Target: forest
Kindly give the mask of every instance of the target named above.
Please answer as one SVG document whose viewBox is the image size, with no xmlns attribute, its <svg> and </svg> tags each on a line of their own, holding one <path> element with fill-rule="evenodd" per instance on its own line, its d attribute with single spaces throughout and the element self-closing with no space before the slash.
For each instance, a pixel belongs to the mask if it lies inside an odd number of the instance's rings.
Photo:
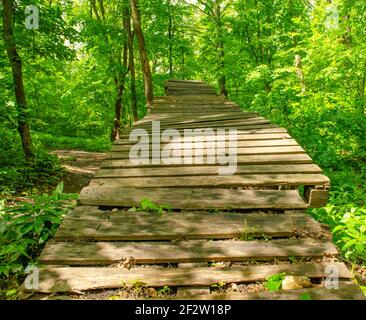
<svg viewBox="0 0 366 320">
<path fill-rule="evenodd" d="M 108 152 L 122 130 L 128 128 L 148 113 L 155 97 L 164 96 L 164 82 L 170 79 L 199 79 L 211 85 L 218 95 L 237 103 L 245 111 L 254 112 L 287 129 L 331 180 L 330 197 L 327 206 L 307 210 L 312 217 L 330 227 L 333 241 L 350 267 L 358 284 L 366 290 L 366 9 L 365 0 L 73 0 L 3 0 L 0 9 L 0 287 L 2 299 L 14 299 L 29 267 L 35 263 L 46 242 L 53 237 L 65 214 L 74 204 L 80 189 L 67 189 L 67 169 L 63 162 L 75 160 L 72 156 L 57 157 L 57 150 L 70 150 L 96 154 Z"/>
</svg>

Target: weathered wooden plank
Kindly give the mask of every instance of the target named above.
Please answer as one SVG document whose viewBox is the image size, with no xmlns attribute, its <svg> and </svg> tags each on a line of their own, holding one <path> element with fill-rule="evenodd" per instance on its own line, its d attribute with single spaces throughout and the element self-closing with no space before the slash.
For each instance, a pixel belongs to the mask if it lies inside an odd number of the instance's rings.
<svg viewBox="0 0 366 320">
<path fill-rule="evenodd" d="M 159 110 L 152 109 L 150 112 L 151 115 L 162 114 L 160 113 L 182 116 L 190 115 L 191 116 L 197 114 L 201 115 L 204 111 L 204 113 L 210 115 L 215 115 L 219 113 L 233 112 L 237 112 L 239 115 L 242 111 L 238 108 L 231 108 L 230 106 L 230 109 L 218 110 L 214 110 L 210 108 L 204 109 L 182 109 L 172 110 L 167 108 L 157 109 Z"/>
<path fill-rule="evenodd" d="M 312 188 L 308 188 L 305 193 L 305 197 L 308 203 L 310 208 L 316 208 L 323 207 L 327 203 L 329 196 L 329 190 L 317 190 Z M 328 184 L 331 182 L 329 181 L 324 184 Z"/>
<path fill-rule="evenodd" d="M 175 242 L 171 243 L 163 242 L 96 242 L 86 243 L 56 242 L 47 244 L 39 259 L 40 263 L 46 264 L 69 265 L 85 265 L 110 264 L 132 256 L 135 264 L 177 263 L 211 261 L 241 261 L 244 259 L 273 260 L 275 258 L 288 258 L 289 256 L 300 257 L 321 257 L 325 255 L 333 256 L 338 254 L 338 250 L 330 241 L 326 240 L 280 239 L 282 240 L 262 241 L 232 241 L 228 240 L 222 241 L 214 241 L 196 240 Z"/>
<path fill-rule="evenodd" d="M 345 285 L 340 285 L 338 289 L 329 289 L 319 286 L 312 288 L 275 292 L 269 292 L 249 293 L 243 294 L 239 293 L 225 294 L 193 295 L 189 296 L 176 296 L 175 299 L 204 300 L 300 300 L 304 294 L 310 295 L 310 300 L 365 300 L 366 298 L 361 289 L 357 285 L 351 284 L 343 284 Z M 167 300 L 167 297 L 163 298 Z M 168 298 L 174 298 L 173 296 Z"/>
<path fill-rule="evenodd" d="M 154 269 L 156 268 L 145 269 L 133 268 L 129 270 L 118 268 L 99 268 L 91 267 L 87 268 L 77 267 L 44 268 L 40 269 L 39 287 L 38 292 L 50 293 L 63 292 L 74 292 L 120 288 L 122 284 L 131 285 L 135 282 L 139 281 L 150 287 L 177 286 L 209 286 L 215 283 L 221 282 L 228 283 L 241 283 L 261 281 L 274 274 L 285 272 L 290 275 L 296 275 L 307 276 L 312 279 L 320 279 L 329 275 L 325 271 L 329 264 L 294 264 L 292 265 L 270 265 L 230 268 L 209 268 L 205 267 L 193 268 L 174 268 Z M 335 263 L 331 265 L 338 270 L 340 279 L 351 279 L 351 274 L 343 263 Z"/>
<path fill-rule="evenodd" d="M 236 119 L 246 119 L 255 117 L 259 117 L 257 113 L 241 112 L 242 113 L 232 112 L 228 112 L 223 114 L 218 114 L 208 115 L 204 114 L 196 116 L 188 115 L 190 114 L 184 115 L 179 115 L 163 114 L 165 113 L 159 114 L 149 114 L 139 121 L 135 122 L 135 125 L 149 123 L 152 121 L 159 121 L 163 124 L 174 123 L 182 123 L 180 124 L 189 123 L 207 122 L 216 121 L 220 121 Z"/>
<path fill-rule="evenodd" d="M 243 147 L 237 148 L 236 153 L 238 156 L 243 155 L 266 155 L 289 154 L 304 154 L 305 150 L 300 146 L 277 146 L 273 147 L 267 146 L 269 147 Z M 112 150 L 108 156 L 108 159 L 112 160 L 117 159 L 128 159 L 133 160 L 146 159 L 150 159 L 151 163 L 151 156 L 152 150 L 149 150 L 149 153 L 137 154 L 138 155 L 131 154 L 130 156 L 130 152 L 124 151 L 116 151 L 116 152 Z M 198 149 L 198 151 L 192 148 L 192 155 L 191 157 L 187 151 L 187 158 L 192 158 L 192 161 L 185 161 L 187 164 L 191 163 L 203 164 L 207 164 L 207 156 L 208 154 L 212 155 L 211 151 L 206 149 Z M 175 154 L 180 151 L 181 155 L 180 157 L 175 156 L 167 157 L 162 154 L 160 156 L 160 160 L 163 162 L 169 159 L 169 163 L 184 163 L 184 151 L 178 149 Z M 200 159 L 200 154 L 202 154 L 202 162 Z"/>
<path fill-rule="evenodd" d="M 152 201 L 158 204 L 166 204 L 170 205 L 174 208 L 191 210 L 212 208 L 225 209 L 229 208 L 236 209 L 275 208 L 279 209 L 306 208 L 307 206 L 296 190 L 245 190 L 214 188 L 134 188 L 112 187 L 86 187 L 81 191 L 78 203 L 86 205 L 115 206 L 127 207 L 138 206 L 142 198 L 148 198 Z"/>
<path fill-rule="evenodd" d="M 274 125 L 265 125 L 265 127 L 264 128 L 262 124 L 259 128 L 236 128 L 237 130 L 237 135 L 239 138 L 243 135 L 248 136 L 254 135 L 261 134 L 287 133 L 287 130 L 283 129 L 284 128 L 277 127 Z M 193 133 L 189 132 L 184 133 L 184 130 L 177 130 L 181 133 L 181 137 L 183 138 L 189 137 L 196 136 L 200 133 L 197 131 Z M 123 140 L 128 140 L 129 138 L 129 134 L 121 134 L 120 139 Z M 206 130 L 205 132 L 205 128 L 200 128 L 200 132 L 201 130 L 203 136 L 207 136 L 208 134 Z M 228 137 L 229 137 L 229 131 L 223 136 Z M 218 135 L 222 137 L 222 134 Z"/>
<path fill-rule="evenodd" d="M 237 213 L 207 213 L 203 212 L 197 213 L 182 212 L 167 214 L 160 216 L 153 214 L 149 215 L 138 213 L 92 211 L 76 212 L 71 211 L 65 218 L 54 239 L 58 241 L 87 239 L 92 240 L 104 241 L 117 240 L 121 241 L 132 240 L 161 240 L 190 239 L 228 239 L 244 237 L 261 237 L 265 235 L 272 237 L 285 237 L 293 235 L 299 230 L 305 230 L 310 231 L 314 234 L 321 234 L 321 229 L 318 223 L 311 217 L 305 214 L 273 214 L 247 213 L 243 214 Z"/>
<path fill-rule="evenodd" d="M 180 166 L 182 167 L 142 168 L 133 168 L 111 169 L 102 169 L 97 172 L 94 177 L 96 178 L 128 177 L 130 178 L 135 177 L 150 177 L 154 176 L 158 177 L 171 176 L 183 176 L 204 175 L 208 176 L 213 175 L 217 175 L 218 171 L 218 166 L 204 166 L 188 167 Z M 279 174 L 288 173 L 315 174 L 323 172 L 316 164 L 290 164 L 286 165 L 238 165 L 235 174 L 259 174 L 257 173 L 265 174 L 274 173 Z"/>
<path fill-rule="evenodd" d="M 289 146 L 299 146 L 295 139 L 273 139 L 271 140 L 257 140 L 241 141 L 237 141 L 236 144 L 237 148 L 254 147 L 266 147 Z M 180 150 L 185 148 L 185 145 L 191 145 L 193 148 L 198 149 L 207 148 L 207 141 L 206 137 L 199 137 L 200 142 L 194 141 L 197 140 L 193 138 L 192 141 L 186 141 L 186 144 L 178 140 L 173 139 L 170 143 L 161 143 L 161 150 L 167 145 L 175 150 Z M 112 146 L 111 151 L 116 152 L 128 152 L 132 146 L 125 146 L 118 144 Z M 224 147 L 228 148 L 228 143 L 224 143 Z M 216 141 L 214 141 L 214 148 L 216 145 Z"/>
<path fill-rule="evenodd" d="M 119 187 L 145 187 L 149 188 L 164 187 L 191 187 L 210 188 L 215 187 L 228 188 L 235 187 L 258 186 L 265 186 L 288 185 L 294 186 L 307 185 L 314 185 L 324 183 L 328 183 L 329 179 L 325 176 L 321 174 L 301 174 L 297 173 L 293 174 L 276 174 L 278 173 L 267 174 L 219 175 L 219 168 L 216 175 L 210 176 L 203 175 L 197 176 L 177 176 L 151 177 L 131 177 L 95 178 L 91 181 L 90 186 L 106 186 L 110 187 L 114 186 Z"/>
<path fill-rule="evenodd" d="M 236 138 L 238 142 L 241 141 L 249 141 L 272 140 L 281 140 L 292 139 L 288 133 L 284 132 L 280 132 L 278 133 L 274 133 L 252 134 L 237 134 Z M 137 143 L 135 141 L 131 141 L 127 138 L 128 139 L 120 139 L 115 141 L 113 145 L 132 145 Z M 184 136 L 179 139 L 175 139 L 171 141 L 184 143 L 185 142 L 192 142 L 197 138 L 193 136 Z M 236 137 L 230 134 L 224 135 L 216 134 L 216 141 L 229 141 L 229 139 L 234 137 Z M 208 136 L 203 133 L 199 136 L 206 140 Z M 152 141 L 150 140 L 148 144 L 157 144 L 160 142 Z M 144 144 L 144 142 L 140 140 L 139 144 Z"/>
<path fill-rule="evenodd" d="M 262 164 L 307 164 L 312 163 L 312 159 L 306 154 L 276 154 L 274 155 L 269 154 L 265 155 L 237 155 L 237 165 Z M 163 163 L 155 164 L 139 165 L 132 163 L 127 159 L 122 160 L 104 160 L 101 166 L 103 168 L 114 168 L 151 167 L 178 167 L 182 165 L 164 165 Z M 194 166 L 199 166 L 201 165 L 195 164 L 190 165 L 186 164 L 184 166 L 190 168 Z"/>
<path fill-rule="evenodd" d="M 163 126 L 159 126 L 161 130 L 170 129 L 175 129 L 179 130 L 186 129 L 191 129 L 212 128 L 220 128 L 225 129 L 234 128 L 232 129 L 239 128 L 237 129 L 243 128 L 261 126 L 265 125 L 270 127 L 278 127 L 275 125 L 271 125 L 269 121 L 263 118 L 254 118 L 250 119 L 236 121 L 232 120 L 223 123 L 202 122 L 195 124 L 175 124 Z M 143 129 L 150 133 L 153 130 L 151 124 L 146 124 L 148 125 L 138 126 L 138 125 L 124 129 L 122 133 L 128 133 L 136 129 Z"/>
<path fill-rule="evenodd" d="M 210 127 L 210 128 L 225 127 L 237 125 L 261 124 L 266 123 L 270 123 L 268 120 L 262 117 L 255 117 L 239 119 L 224 119 L 212 121 L 208 121 L 188 122 L 182 122 L 178 121 L 170 123 L 166 123 L 160 122 L 159 123 L 161 129 L 180 128 L 187 128 L 187 129 L 191 128 Z M 152 121 L 147 123 L 135 123 L 134 126 L 130 127 L 131 130 L 136 128 L 151 129 Z"/>
<path fill-rule="evenodd" d="M 236 129 L 237 134 L 248 133 L 250 133 L 256 130 L 265 129 L 269 130 L 266 132 L 272 132 L 268 129 L 273 129 L 277 130 L 281 129 L 276 125 L 272 124 L 254 124 L 250 125 L 240 125 L 232 127 L 228 126 L 226 127 L 222 127 L 220 128 L 226 130 L 226 133 L 229 134 L 229 130 L 232 129 Z M 129 134 L 131 130 L 132 129 L 125 129 L 127 130 L 123 130 L 121 135 L 121 139 L 129 138 Z M 180 128 L 175 129 L 179 132 L 181 136 L 185 135 L 191 135 L 190 131 L 185 133 L 186 132 L 183 131 L 188 129 Z M 200 130 L 210 129 L 210 127 L 201 127 L 195 129 Z M 147 133 L 151 133 L 151 129 L 145 129 Z M 192 133 L 195 134 L 195 132 Z"/>
<path fill-rule="evenodd" d="M 205 101 L 219 101 L 223 102 L 226 100 L 217 96 L 211 95 L 200 94 L 194 95 L 196 94 L 190 94 L 192 95 L 178 96 L 172 96 L 156 97 L 154 98 L 154 102 L 159 102 L 163 101 L 170 102 L 188 102 Z"/>
</svg>

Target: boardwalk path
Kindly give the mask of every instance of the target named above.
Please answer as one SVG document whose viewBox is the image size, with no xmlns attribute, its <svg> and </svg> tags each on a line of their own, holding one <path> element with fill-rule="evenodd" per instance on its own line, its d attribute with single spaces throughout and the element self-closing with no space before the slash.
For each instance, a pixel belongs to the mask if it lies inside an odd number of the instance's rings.
<svg viewBox="0 0 366 320">
<path fill-rule="evenodd" d="M 295 290 L 274 294 L 266 292 L 247 294 L 245 285 L 231 293 L 214 294 L 214 283 L 239 284 L 254 283 L 279 272 L 309 276 L 314 286 L 307 291 L 316 299 L 362 297 L 361 291 L 350 283 L 351 276 L 345 265 L 337 260 L 338 252 L 326 231 L 305 212 L 305 208 L 323 206 L 327 201 L 329 180 L 286 130 L 251 112 L 242 112 L 237 104 L 216 97 L 211 87 L 200 81 L 168 81 L 166 85 L 166 97 L 155 98 L 152 112 L 123 133 L 120 140 L 116 141 L 109 156 L 88 186 L 82 190 L 78 204 L 74 210 L 68 213 L 54 240 L 47 244 L 39 260 L 45 266 L 41 271 L 38 292 L 49 293 L 76 292 L 115 288 L 138 281 L 152 287 L 171 286 L 179 297 L 247 299 L 283 298 L 298 299 L 302 291 Z M 158 141 L 152 137 L 152 121 L 159 121 L 161 131 L 174 128 L 177 135 L 174 140 L 176 150 L 184 150 L 183 142 L 192 142 L 203 155 L 203 164 L 179 163 L 179 152 L 175 154 L 174 164 L 164 164 L 167 156 L 162 155 L 163 161 L 136 164 L 128 155 L 135 142 L 129 141 L 129 135 L 135 128 L 144 129 L 149 136 L 144 146 L 148 148 L 145 158 L 149 158 L 154 151 L 163 149 L 168 143 Z M 185 128 L 237 129 L 237 169 L 235 175 L 218 175 L 219 164 L 207 163 L 207 151 L 189 134 L 183 135 Z M 159 205 L 166 204 L 174 208 L 173 212 L 162 214 L 128 211 L 124 208 L 138 207 L 144 198 Z M 328 276 L 330 265 L 336 268 L 341 279 L 339 291 L 322 288 L 321 280 Z M 228 142 L 231 136 L 221 133 L 216 136 L 217 141 Z M 142 269 L 139 265 L 152 265 Z"/>
</svg>

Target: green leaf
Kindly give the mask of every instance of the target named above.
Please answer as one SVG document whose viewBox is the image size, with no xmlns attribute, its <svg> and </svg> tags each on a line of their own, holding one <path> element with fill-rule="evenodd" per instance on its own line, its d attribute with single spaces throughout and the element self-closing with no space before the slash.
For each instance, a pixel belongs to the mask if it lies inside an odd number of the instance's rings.
<svg viewBox="0 0 366 320">
<path fill-rule="evenodd" d="M 305 292 L 301 294 L 299 298 L 299 300 L 312 300 L 310 293 L 306 292 Z"/>
</svg>

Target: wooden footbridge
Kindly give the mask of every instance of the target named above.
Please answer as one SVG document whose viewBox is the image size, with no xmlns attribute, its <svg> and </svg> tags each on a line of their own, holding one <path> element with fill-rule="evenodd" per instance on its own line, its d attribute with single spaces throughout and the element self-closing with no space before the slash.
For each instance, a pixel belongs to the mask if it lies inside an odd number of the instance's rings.
<svg viewBox="0 0 366 320">
<path fill-rule="evenodd" d="M 157 289 L 165 286 L 166 298 L 223 299 L 299 299 L 304 292 L 314 299 L 361 299 L 363 295 L 360 289 L 351 282 L 351 274 L 339 257 L 337 248 L 332 244 L 330 233 L 304 211 L 308 208 L 326 205 L 330 181 L 304 150 L 285 130 L 252 112 L 242 112 L 239 106 L 216 95 L 210 86 L 200 81 L 167 81 L 166 96 L 155 98 L 152 111 L 132 127 L 122 132 L 121 139 L 115 142 L 109 156 L 88 186 L 82 190 L 77 206 L 67 214 L 54 239 L 47 244 L 39 259 L 41 266 L 38 293 L 49 294 L 70 294 L 89 297 L 86 293 L 138 286 Z M 210 156 L 193 134 L 182 135 L 188 129 L 199 129 L 205 141 L 210 139 L 207 129 L 237 129 L 237 167 L 234 175 L 218 175 L 220 164 L 204 161 L 200 163 L 179 161 L 179 155 L 185 152 L 185 142 L 202 151 L 204 160 Z M 284 272 L 288 275 L 306 276 L 311 279 L 310 287 L 272 293 L 265 290 L 263 284 L 267 277 Z M 137 143 L 128 138 L 134 128 L 147 133 L 147 140 L 141 139 L 140 146 L 146 147 L 145 160 L 139 163 L 129 157 L 131 148 Z M 160 130 L 175 129 L 173 155 L 159 152 L 170 143 L 153 136 L 152 123 L 159 121 Z M 326 280 L 335 275 L 339 276 L 339 288 L 325 288 Z M 142 199 L 159 208 L 150 208 L 151 212 L 139 212 Z M 231 136 L 221 133 L 214 138 L 224 144 L 224 151 Z M 149 161 L 150 156 L 155 152 L 160 153 L 160 161 Z M 172 209 L 160 214 L 165 205 L 169 205 Z M 157 290 L 151 290 L 153 299 Z"/>
</svg>

